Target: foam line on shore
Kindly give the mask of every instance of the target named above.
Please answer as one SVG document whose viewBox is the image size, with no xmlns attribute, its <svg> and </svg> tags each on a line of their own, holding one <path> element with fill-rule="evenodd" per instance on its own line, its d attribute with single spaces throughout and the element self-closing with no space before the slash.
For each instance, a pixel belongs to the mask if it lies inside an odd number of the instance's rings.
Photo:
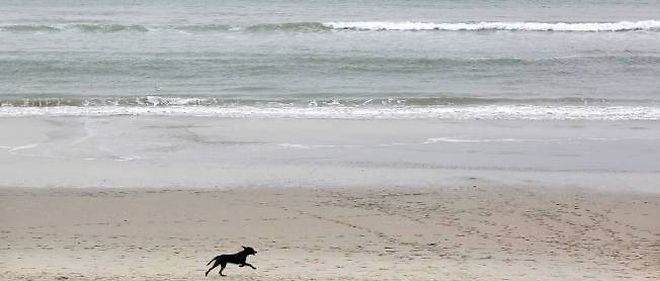
<svg viewBox="0 0 660 281">
<path fill-rule="evenodd" d="M 247 106 L 97 106 L 82 107 L 72 106 L 40 107 L 0 107 L 0 117 L 45 116 L 114 116 L 123 115 L 146 116 L 190 116 L 232 118 L 285 118 L 308 119 L 426 119 L 471 120 L 483 119 L 492 120 L 660 120 L 660 107 L 644 106 L 597 106 L 509 105 L 474 105 L 472 106 L 384 106 L 360 107 L 342 106 L 320 107 L 288 106 L 267 107 Z"/>
</svg>

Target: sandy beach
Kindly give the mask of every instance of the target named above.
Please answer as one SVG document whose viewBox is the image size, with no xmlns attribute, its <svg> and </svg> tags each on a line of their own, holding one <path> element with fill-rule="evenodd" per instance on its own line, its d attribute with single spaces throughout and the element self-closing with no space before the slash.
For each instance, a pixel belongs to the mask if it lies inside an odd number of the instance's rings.
<svg viewBox="0 0 660 281">
<path fill-rule="evenodd" d="M 424 189 L 284 189 L 270 188 L 214 190 L 98 189 L 53 189 L 5 188 L 0 190 L 0 280 L 204 280 L 205 264 L 216 254 L 237 252 L 241 245 L 253 246 L 259 253 L 248 259 L 258 270 L 229 265 L 225 272 L 229 277 L 219 277 L 216 270 L 209 275 L 208 280 L 655 280 L 660 277 L 660 195 L 639 193 L 609 193 L 575 189 L 569 190 L 482 186 L 477 184 L 448 188 Z"/>
</svg>

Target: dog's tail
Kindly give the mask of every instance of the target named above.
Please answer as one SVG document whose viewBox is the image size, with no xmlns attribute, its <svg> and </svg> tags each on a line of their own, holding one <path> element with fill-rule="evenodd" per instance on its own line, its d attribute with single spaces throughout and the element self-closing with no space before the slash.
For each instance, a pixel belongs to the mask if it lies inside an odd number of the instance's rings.
<svg viewBox="0 0 660 281">
<path fill-rule="evenodd" d="M 218 258 L 217 256 L 215 257 L 207 263 L 207 267 L 209 265 Z"/>
</svg>

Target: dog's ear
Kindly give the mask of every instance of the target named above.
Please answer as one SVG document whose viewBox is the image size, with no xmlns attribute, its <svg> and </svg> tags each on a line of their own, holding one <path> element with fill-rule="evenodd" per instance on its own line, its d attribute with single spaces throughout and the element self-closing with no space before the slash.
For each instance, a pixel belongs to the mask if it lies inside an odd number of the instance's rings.
<svg viewBox="0 0 660 281">
<path fill-rule="evenodd" d="M 243 249 L 247 249 L 247 247 L 246 246 L 242 246 Z"/>
</svg>

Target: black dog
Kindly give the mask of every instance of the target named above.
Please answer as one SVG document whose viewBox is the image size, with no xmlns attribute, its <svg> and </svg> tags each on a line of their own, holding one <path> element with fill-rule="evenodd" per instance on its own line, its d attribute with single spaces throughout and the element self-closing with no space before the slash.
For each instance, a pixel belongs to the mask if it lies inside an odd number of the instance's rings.
<svg viewBox="0 0 660 281">
<path fill-rule="evenodd" d="M 212 267 L 207 271 L 206 270 L 205 276 L 207 276 L 210 271 L 219 265 L 221 266 L 219 273 L 222 276 L 226 276 L 222 274 L 222 272 L 228 262 L 229 263 L 237 264 L 241 267 L 248 266 L 254 269 L 256 269 L 254 266 L 246 262 L 247 255 L 255 255 L 257 252 L 253 248 L 249 247 L 241 246 L 243 247 L 243 251 L 233 254 L 225 255 L 221 255 L 217 256 L 210 261 L 207 266 L 211 264 L 211 263 L 215 261 Z"/>
</svg>

